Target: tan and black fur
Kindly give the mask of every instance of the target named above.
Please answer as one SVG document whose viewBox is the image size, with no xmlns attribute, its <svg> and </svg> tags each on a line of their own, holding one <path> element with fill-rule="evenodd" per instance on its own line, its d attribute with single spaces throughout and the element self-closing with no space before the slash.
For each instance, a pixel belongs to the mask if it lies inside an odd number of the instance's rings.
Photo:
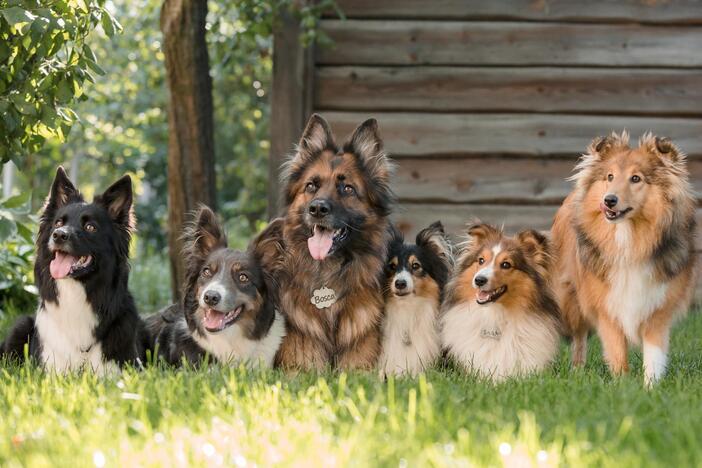
<svg viewBox="0 0 702 468">
<path fill-rule="evenodd" d="M 380 350 L 380 327 L 383 304 L 382 282 L 389 235 L 388 217 L 394 199 L 388 184 L 391 166 L 384 152 L 375 119 L 370 119 L 361 124 L 339 149 L 328 124 L 321 116 L 312 115 L 294 154 L 285 165 L 282 177 L 284 189 L 285 220 L 283 228 L 285 255 L 277 276 L 280 284 L 280 307 L 286 318 L 286 336 L 278 353 L 277 362 L 281 367 L 291 369 L 370 369 L 375 366 Z M 334 242 L 325 259 L 313 259 L 309 245 L 316 225 L 326 233 L 334 232 Z M 327 308 L 319 309 L 311 303 L 312 292 L 324 287 L 334 289 L 338 301 Z"/>
</svg>

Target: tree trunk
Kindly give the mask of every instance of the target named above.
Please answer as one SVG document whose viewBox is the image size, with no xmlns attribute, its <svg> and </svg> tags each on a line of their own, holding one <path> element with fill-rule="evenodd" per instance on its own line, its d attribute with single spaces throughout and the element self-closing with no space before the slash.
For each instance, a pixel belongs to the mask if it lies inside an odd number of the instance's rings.
<svg viewBox="0 0 702 468">
<path fill-rule="evenodd" d="M 163 42 L 168 85 L 170 92 L 168 162 L 168 238 L 173 296 L 176 301 L 180 299 L 180 291 L 184 276 L 184 264 L 181 253 L 182 243 L 180 238 L 187 215 L 202 202 L 215 209 L 216 193 L 214 166 L 214 147 L 212 89 L 205 33 L 207 6 L 206 0 L 164 0 L 161 12 L 161 29 L 164 35 Z"/>
</svg>

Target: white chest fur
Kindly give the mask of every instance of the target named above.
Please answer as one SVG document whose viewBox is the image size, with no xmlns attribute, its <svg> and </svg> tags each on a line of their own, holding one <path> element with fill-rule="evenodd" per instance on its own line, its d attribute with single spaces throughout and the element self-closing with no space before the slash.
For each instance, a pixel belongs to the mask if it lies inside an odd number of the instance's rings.
<svg viewBox="0 0 702 468">
<path fill-rule="evenodd" d="M 557 353 L 559 338 L 555 323 L 542 316 L 534 314 L 519 314 L 519 316 L 510 316 L 504 308 L 497 303 L 480 306 L 475 302 L 459 304 L 446 311 L 441 322 L 442 327 L 441 336 L 443 344 L 450 354 L 469 370 L 473 370 L 484 376 L 499 380 L 516 375 L 541 370 L 551 363 Z"/>
<path fill-rule="evenodd" d="M 285 334 L 284 321 L 280 313 L 276 311 L 274 322 L 266 335 L 260 340 L 251 340 L 246 337 L 241 326 L 237 322 L 219 333 L 207 333 L 203 336 L 194 332 L 193 337 L 200 347 L 222 362 L 227 363 L 246 361 L 263 365 L 267 367 L 272 367 L 276 353 Z"/>
<path fill-rule="evenodd" d="M 416 297 L 393 297 L 387 303 L 383 325 L 382 352 L 379 362 L 380 369 L 382 374 L 408 374 L 414 376 L 433 365 L 440 352 L 440 339 L 438 329 L 438 304 L 434 301 L 428 299 Z"/>
<path fill-rule="evenodd" d="M 632 262 L 625 254 L 631 250 L 630 239 L 631 232 L 628 224 L 622 222 L 617 228 L 615 239 L 623 253 L 610 271 L 609 277 L 610 283 L 610 289 L 607 299 L 607 307 L 610 315 L 619 321 L 628 339 L 635 344 L 640 343 L 639 327 L 659 307 L 663 304 L 667 293 L 668 285 L 655 280 L 653 273 L 653 267 L 648 263 L 640 263 Z"/>
<path fill-rule="evenodd" d="M 62 279 L 56 281 L 58 303 L 48 301 L 37 311 L 36 325 L 42 348 L 41 358 L 45 368 L 59 372 L 65 372 L 82 369 L 91 369 L 96 372 L 103 373 L 117 369 L 116 363 L 106 363 L 103 357 L 101 345 L 95 342 L 94 331 L 98 323 L 97 317 L 87 299 L 84 287 L 81 283 L 72 279 Z"/>
</svg>

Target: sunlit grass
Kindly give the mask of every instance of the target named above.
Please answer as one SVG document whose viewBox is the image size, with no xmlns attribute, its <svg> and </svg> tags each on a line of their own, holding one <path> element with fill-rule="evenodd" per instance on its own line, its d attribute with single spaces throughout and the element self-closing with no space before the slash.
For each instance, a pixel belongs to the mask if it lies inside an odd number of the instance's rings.
<svg viewBox="0 0 702 468">
<path fill-rule="evenodd" d="M 674 336 L 670 375 L 650 392 L 643 389 L 639 353 L 632 357 L 633 374 L 613 379 L 605 370 L 595 338 L 586 370 L 570 371 L 565 350 L 553 369 L 542 375 L 495 385 L 463 375 L 451 366 L 414 379 L 379 381 L 373 373 L 286 375 L 278 371 L 216 367 L 176 371 L 155 366 L 141 372 L 130 368 L 108 379 L 88 374 L 64 376 L 48 375 L 33 367 L 0 366 L 0 466 L 42 465 L 101 466 L 209 465 L 264 466 L 275 464 L 306 466 L 359 465 L 407 466 L 434 465 L 516 465 L 551 466 L 563 464 L 578 466 L 700 465 L 702 458 L 699 436 L 702 431 L 702 362 L 701 355 L 702 317 L 695 314 L 678 327 Z"/>
</svg>

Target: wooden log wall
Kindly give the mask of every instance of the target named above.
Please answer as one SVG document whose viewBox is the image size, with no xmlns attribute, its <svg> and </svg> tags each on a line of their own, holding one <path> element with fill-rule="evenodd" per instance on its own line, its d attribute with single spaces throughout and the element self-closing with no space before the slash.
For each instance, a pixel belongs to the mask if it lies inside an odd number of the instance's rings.
<svg viewBox="0 0 702 468">
<path fill-rule="evenodd" d="M 305 66 L 311 78 L 304 84 L 308 103 L 302 113 L 321 112 L 341 137 L 366 117 L 376 117 L 388 150 L 399 166 L 394 185 L 401 203 L 395 218 L 403 230 L 413 233 L 434 220 L 442 219 L 452 234 L 459 234 L 467 219 L 476 218 L 504 225 L 510 231 L 526 227 L 549 229 L 555 211 L 572 186 L 566 179 L 591 138 L 627 128 L 635 141 L 645 130 L 670 137 L 688 153 L 693 184 L 702 190 L 702 3 L 698 0 L 520 0 L 489 1 L 463 0 L 336 0 L 346 19 L 339 19 L 333 11 L 323 18 L 320 29 L 331 39 L 331 46 L 317 46 Z M 285 116 L 285 109 L 275 104 L 272 114 Z M 290 149 L 293 141 L 283 143 Z"/>
</svg>

